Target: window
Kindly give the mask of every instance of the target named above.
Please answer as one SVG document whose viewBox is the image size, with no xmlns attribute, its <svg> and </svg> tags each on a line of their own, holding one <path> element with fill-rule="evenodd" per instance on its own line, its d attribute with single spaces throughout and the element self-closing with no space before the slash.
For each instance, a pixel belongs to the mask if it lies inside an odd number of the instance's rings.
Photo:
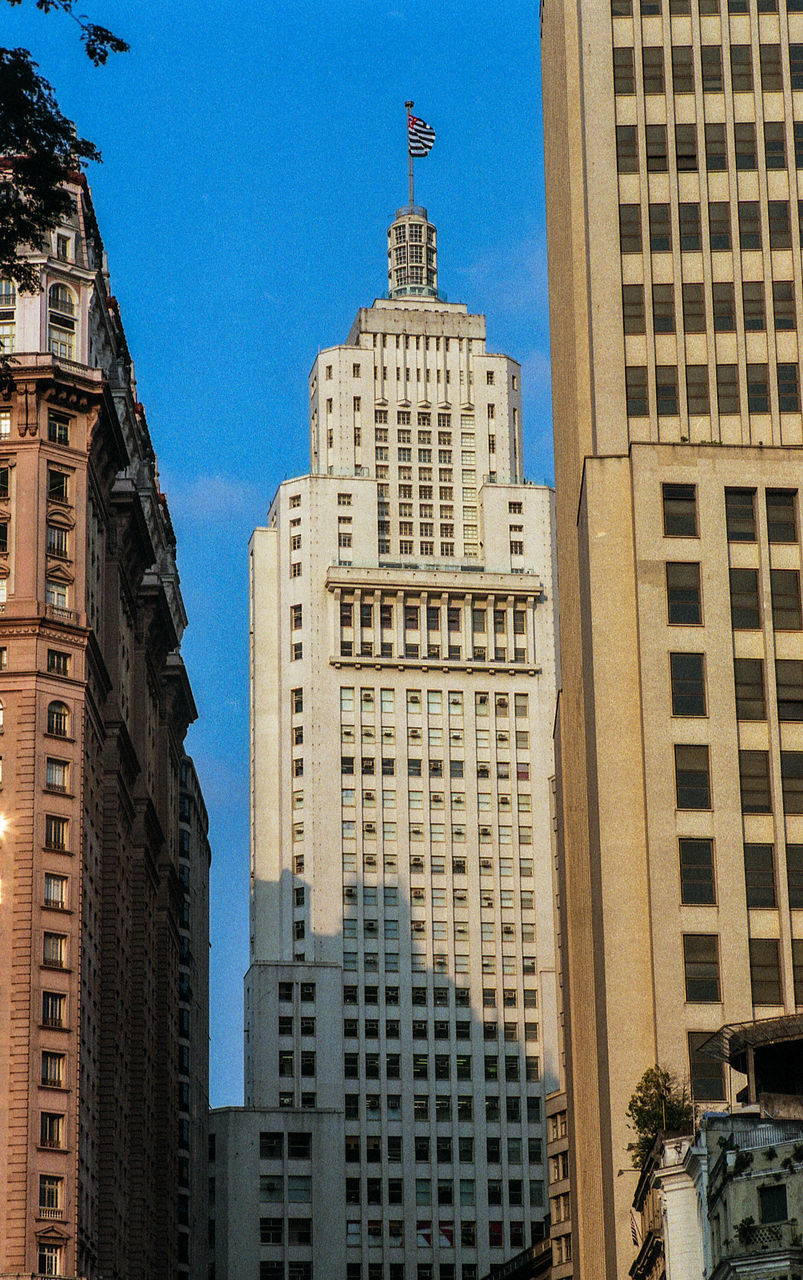
<svg viewBox="0 0 803 1280">
<path fill-rule="evenodd" d="M 664 535 L 668 537 L 697 537 L 696 489 L 694 485 L 673 484 L 662 485 Z"/>
<path fill-rule="evenodd" d="M 731 622 L 734 629 L 754 630 L 760 628 L 761 622 L 760 606 L 758 590 L 758 574 L 756 569 L 735 569 L 730 569 Z"/>
<path fill-rule="evenodd" d="M 50 1051 L 43 1051 L 41 1058 L 41 1083 L 43 1087 L 49 1087 L 60 1088 L 64 1086 L 65 1077 L 64 1070 L 66 1058 L 64 1054 Z"/>
<path fill-rule="evenodd" d="M 44 1174 L 39 1176 L 39 1209 L 61 1210 L 63 1206 L 62 1198 L 63 1190 L 63 1179 L 58 1176 Z"/>
<path fill-rule="evenodd" d="M 684 934 L 683 939 L 683 946 L 685 981 L 685 998 L 688 1003 L 717 1003 L 720 999 L 718 949 L 718 936 L 705 934 Z"/>
<path fill-rule="evenodd" d="M 747 907 L 752 908 L 774 908 L 776 903 L 773 846 L 769 844 L 751 844 L 744 845 L 745 882 Z"/>
<path fill-rule="evenodd" d="M 43 1276 L 61 1276 L 63 1252 L 61 1245 L 45 1243 L 38 1243 L 38 1271 Z"/>
<path fill-rule="evenodd" d="M 713 905 L 715 901 L 713 843 L 710 839 L 688 838 L 680 838 L 679 843 L 681 891 L 681 900 L 684 904 L 697 905 Z"/>
<path fill-rule="evenodd" d="M 69 445 L 69 436 L 71 419 L 66 415 L 50 410 L 48 413 L 48 438 L 51 443 L 67 446 Z"/>
<path fill-rule="evenodd" d="M 700 582 L 700 565 L 694 562 L 668 562 L 666 566 L 667 586 L 668 620 L 670 624 L 700 625 L 702 621 Z"/>
<path fill-rule="evenodd" d="M 708 746 L 676 745 L 674 749 L 677 805 L 678 809 L 707 809 L 711 807 L 709 771 L 709 755 Z"/>
<path fill-rule="evenodd" d="M 685 171 L 696 171 L 698 167 L 697 148 L 697 133 L 695 124 L 676 124 L 675 129 L 676 153 L 676 165 L 678 172 Z"/>
<path fill-rule="evenodd" d="M 641 253 L 642 249 L 641 220 L 641 210 L 639 204 L 620 205 L 620 249 L 623 254 L 630 254 Z"/>
<path fill-rule="evenodd" d="M 647 125 L 645 130 L 647 165 L 647 171 L 652 172 L 667 172 L 667 140 L 666 127 L 662 125 Z"/>
<path fill-rule="evenodd" d="M 762 720 L 766 719 L 763 663 L 763 659 L 750 659 L 736 658 L 734 662 L 734 671 L 737 718 L 741 720 Z"/>
<path fill-rule="evenodd" d="M 58 359 L 75 360 L 75 342 L 76 308 L 74 298 L 70 290 L 64 284 L 55 284 L 50 287 L 48 295 L 48 348 Z"/>
<path fill-rule="evenodd" d="M 671 694 L 672 698 L 672 715 L 677 716 L 706 716 L 706 706 L 703 655 L 698 653 L 670 653 Z"/>
<path fill-rule="evenodd" d="M 755 491 L 747 489 L 725 489 L 725 495 L 727 536 L 729 541 L 755 542 Z"/>
<path fill-rule="evenodd" d="M 771 1184 L 759 1187 L 758 1191 L 759 1199 L 759 1221 L 763 1224 L 784 1222 L 788 1219 L 787 1200 L 787 1189 L 785 1183 L 781 1182 L 775 1185 Z"/>
<path fill-rule="evenodd" d="M 719 44 L 702 45 L 701 52 L 701 60 L 703 92 L 722 92 L 723 85 L 722 62 L 722 51 Z"/>
<path fill-rule="evenodd" d="M 67 886 L 68 882 L 66 877 L 52 873 L 46 871 L 44 879 L 44 905 L 49 908 L 56 909 L 65 909 L 67 905 Z"/>
<path fill-rule="evenodd" d="M 69 676 L 69 654 L 64 652 L 48 649 L 47 654 L 47 669 L 49 673 L 65 676 Z"/>
<path fill-rule="evenodd" d="M 725 1099 L 723 1064 L 716 1059 L 700 1051 L 701 1047 L 710 1037 L 710 1032 L 688 1032 L 689 1072 L 693 1102 L 720 1101 Z"/>
<path fill-rule="evenodd" d="M 730 205 L 726 202 L 709 202 L 709 240 L 711 252 L 722 251 L 729 251 L 731 247 Z"/>
<path fill-rule="evenodd" d="M 768 813 L 772 811 L 770 785 L 768 752 L 763 750 L 739 750 L 740 785 L 742 812 L 747 813 Z"/>
<path fill-rule="evenodd" d="M 764 288 L 763 281 L 744 281 L 742 285 L 742 295 L 744 326 L 746 331 L 764 331 L 766 327 L 764 299 Z"/>
<path fill-rule="evenodd" d="M 797 539 L 795 505 L 795 491 L 773 490 L 767 490 L 766 501 L 768 536 L 770 543 L 794 543 Z"/>
<path fill-rule="evenodd" d="M 624 285 L 622 289 L 624 329 L 624 333 L 645 333 L 645 325 L 644 294 L 643 285 L 637 284 L 635 285 Z"/>
<path fill-rule="evenodd" d="M 709 172 L 716 171 L 724 171 L 727 166 L 727 157 L 725 129 L 723 124 L 705 124 L 705 142 L 706 168 Z M 705 54 L 705 47 L 702 52 Z"/>
<path fill-rule="evenodd" d="M 713 300 L 713 308 L 714 328 L 715 332 L 730 332 L 735 330 L 735 312 L 733 282 L 724 282 L 722 283 L 714 283 L 712 292 Z"/>
<path fill-rule="evenodd" d="M 683 322 L 685 330 L 690 333 L 705 332 L 706 326 L 705 308 L 703 286 L 697 283 L 683 283 L 682 290 Z"/>
<path fill-rule="evenodd" d="M 781 774 L 784 810 L 786 814 L 803 814 L 803 751 L 785 751 L 781 750 Z"/>
<path fill-rule="evenodd" d="M 790 908 L 803 908 L 803 844 L 788 844 L 786 848 L 787 878 Z"/>
<path fill-rule="evenodd" d="M 733 92 L 752 92 L 753 84 L 751 49 L 749 45 L 732 45 L 730 50 L 731 58 L 731 79 Z"/>
<path fill-rule="evenodd" d="M 803 660 L 796 659 L 778 660 L 775 665 L 778 708 L 778 717 L 781 722 L 803 722 Z"/>
<path fill-rule="evenodd" d="M 784 363 L 778 362 L 777 367 L 779 409 L 781 413 L 796 413 L 800 411 L 800 395 L 798 377 L 798 367 L 796 363 Z"/>
<path fill-rule="evenodd" d="M 774 322 L 776 330 L 781 331 L 795 330 L 796 324 L 796 314 L 793 281 L 775 281 L 772 285 Z"/>
<path fill-rule="evenodd" d="M 681 94 L 692 93 L 694 89 L 693 74 L 692 49 L 688 46 L 672 46 L 672 77 L 674 94 Z"/>
<path fill-rule="evenodd" d="M 653 284 L 653 328 L 656 333 L 675 333 L 675 327 L 674 290 L 672 284 L 661 285 Z"/>
<path fill-rule="evenodd" d="M 48 1148 L 61 1149 L 63 1145 L 63 1125 L 64 1119 L 63 1115 L 56 1113 L 42 1112 L 40 1116 L 40 1146 Z"/>
<path fill-rule="evenodd" d="M 66 996 L 60 993 L 43 991 L 42 998 L 42 1022 L 44 1026 L 60 1028 L 66 1025 L 64 1021 L 66 1002 Z"/>
<path fill-rule="evenodd" d="M 613 49 L 613 61 L 614 93 L 618 95 L 633 95 L 635 91 L 634 48 L 624 48 L 618 47 Z"/>
<path fill-rule="evenodd" d="M 761 234 L 760 209 L 757 201 L 739 201 L 738 209 L 739 242 L 741 250 L 745 251 L 761 249 Z"/>
<path fill-rule="evenodd" d="M 736 123 L 734 127 L 736 169 L 755 170 L 757 166 L 755 125 L 751 123 Z"/>
<path fill-rule="evenodd" d="M 47 476 L 48 488 L 48 501 L 66 503 L 69 501 L 69 478 L 67 474 L 63 472 L 48 468 Z"/>
<path fill-rule="evenodd" d="M 782 122 L 764 121 L 764 145 L 766 169 L 771 170 L 785 170 L 786 164 L 785 129 Z"/>
<path fill-rule="evenodd" d="M 680 203 L 679 208 L 680 240 L 681 251 L 701 251 L 700 204 L 692 203 Z"/>
<path fill-rule="evenodd" d="M 625 371 L 626 375 L 626 404 L 628 417 L 648 417 L 647 373 L 646 366 L 628 366 Z"/>
<path fill-rule="evenodd" d="M 747 363 L 747 379 L 748 409 L 749 413 L 765 414 L 769 412 L 768 368 L 765 363 Z"/>
<path fill-rule="evenodd" d="M 662 203 L 650 203 L 649 208 L 649 222 L 650 248 L 653 253 L 672 252 L 672 234 L 670 214 L 670 205 Z"/>
<path fill-rule="evenodd" d="M 59 816 L 47 814 L 45 818 L 45 847 L 57 851 L 67 851 L 68 819 Z"/>
<path fill-rule="evenodd" d="M 634 173 L 638 171 L 637 131 L 635 126 L 617 126 L 616 133 L 617 167 L 620 173 Z"/>
<path fill-rule="evenodd" d="M 753 1005 L 777 1005 L 782 1003 L 778 943 L 777 939 L 750 938 L 749 943 L 750 967 L 752 999 Z"/>
<path fill-rule="evenodd" d="M 47 757 L 46 766 L 46 786 L 48 790 L 62 792 L 66 792 L 68 788 L 68 775 L 69 767 L 68 762 Z"/>
<path fill-rule="evenodd" d="M 773 626 L 778 630 L 800 630 L 802 625 L 801 616 L 800 577 L 798 570 L 770 569 Z"/>
<path fill-rule="evenodd" d="M 66 610 L 68 606 L 68 589 L 65 583 L 47 578 L 45 585 L 45 597 L 47 605 L 51 606 L 54 610 L 61 611 Z"/>
<path fill-rule="evenodd" d="M 689 415 L 708 415 L 710 409 L 709 396 L 708 365 L 693 365 L 687 364 L 686 371 L 687 406 Z"/>
</svg>

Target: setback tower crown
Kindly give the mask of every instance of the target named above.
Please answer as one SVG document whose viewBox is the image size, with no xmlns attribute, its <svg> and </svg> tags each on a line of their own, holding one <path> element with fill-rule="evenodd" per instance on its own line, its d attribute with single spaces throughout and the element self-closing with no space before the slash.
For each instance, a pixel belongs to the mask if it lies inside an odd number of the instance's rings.
<svg viewBox="0 0 803 1280">
<path fill-rule="evenodd" d="M 393 299 L 411 296 L 434 299 L 438 299 L 437 272 L 437 236 L 435 226 L 429 222 L 426 208 L 410 204 L 397 210 L 395 219 L 388 230 L 388 298 Z"/>
</svg>

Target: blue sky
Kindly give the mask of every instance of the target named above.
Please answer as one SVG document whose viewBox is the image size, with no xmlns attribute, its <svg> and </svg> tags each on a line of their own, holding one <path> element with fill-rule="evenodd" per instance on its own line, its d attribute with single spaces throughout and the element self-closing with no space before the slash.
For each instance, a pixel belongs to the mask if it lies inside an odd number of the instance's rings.
<svg viewBox="0 0 803 1280">
<path fill-rule="evenodd" d="M 242 977 L 248 962 L 248 824 L 247 541 L 281 479 L 308 470 L 307 376 L 318 349 L 344 341 L 356 311 L 386 288 L 385 231 L 395 209 L 407 201 L 404 99 L 438 131 L 432 154 L 416 164 L 416 197 L 439 228 L 439 283 L 450 299 L 487 314 L 489 349 L 508 353 L 523 363 L 525 462 L 530 479 L 552 479 L 552 463 L 537 0 L 510 0 L 498 5 L 462 0 L 300 0 L 293 3 L 187 0 L 180 4 L 85 0 L 81 11 L 128 39 L 133 50 L 94 70 L 81 51 L 74 22 L 23 2 L 19 9 L 2 4 L 1 44 L 31 49 L 66 114 L 101 148 L 104 163 L 89 172 L 99 223 L 176 531 L 182 587 L 190 621 L 183 647 L 201 717 L 187 738 L 208 800 L 212 847 L 211 1104 L 242 1103 Z"/>
</svg>

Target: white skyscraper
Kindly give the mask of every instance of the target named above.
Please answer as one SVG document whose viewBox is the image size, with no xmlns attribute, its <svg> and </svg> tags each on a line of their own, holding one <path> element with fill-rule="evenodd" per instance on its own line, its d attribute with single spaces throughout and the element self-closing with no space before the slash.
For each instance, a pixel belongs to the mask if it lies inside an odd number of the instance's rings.
<svg viewBox="0 0 803 1280">
<path fill-rule="evenodd" d="M 556 677 L 552 491 L 522 479 L 520 369 L 513 360 L 486 351 L 484 318 L 438 295 L 435 230 L 422 207 L 406 206 L 388 231 L 389 296 L 360 311 L 345 343 L 320 353 L 310 376 L 311 475 L 283 483 L 251 545 L 251 967 L 246 979 L 246 1106 L 212 1113 L 215 1280 L 475 1280 L 537 1239 L 545 1212 L 543 1152 L 544 1096 L 555 1083 L 555 1003 L 549 788 Z"/>
</svg>

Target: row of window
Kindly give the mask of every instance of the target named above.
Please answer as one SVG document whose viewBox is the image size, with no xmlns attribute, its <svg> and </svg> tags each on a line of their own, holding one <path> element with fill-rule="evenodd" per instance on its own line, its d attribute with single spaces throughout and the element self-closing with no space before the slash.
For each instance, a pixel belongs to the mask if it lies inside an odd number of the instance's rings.
<svg viewBox="0 0 803 1280">
<path fill-rule="evenodd" d="M 514 873 L 514 861 L 512 857 L 502 857 L 494 858 L 485 856 L 478 859 L 480 876 L 493 876 L 497 870 L 501 877 L 512 877 Z M 444 875 L 446 871 L 446 854 L 429 850 L 429 870 L 432 875 Z M 395 874 L 398 870 L 398 859 L 395 849 L 385 849 L 383 853 L 383 864 L 385 876 Z M 424 854 L 411 854 L 409 861 L 409 871 L 411 876 L 425 875 L 427 870 Z M 376 851 L 366 850 L 362 858 L 362 872 L 376 875 L 378 863 Z M 356 851 L 344 851 L 342 858 L 342 871 L 347 874 L 356 873 L 358 869 Z M 454 855 L 451 860 L 452 875 L 467 876 L 467 858 Z M 533 878 L 533 859 L 520 857 L 518 861 L 519 877 Z M 295 874 L 304 874 L 304 855 L 297 855 L 294 859 Z M 461 843 L 463 837 L 461 828 L 457 828 L 453 838 Z M 492 834 L 483 843 L 493 844 Z M 415 968 L 416 960 L 415 954 L 412 960 Z"/>
<path fill-rule="evenodd" d="M 685 810 L 708 810 L 713 808 L 708 745 L 676 745 L 674 749 L 677 808 Z M 773 813 L 772 791 L 768 750 L 741 750 L 739 752 L 739 772 L 742 813 Z M 803 751 L 780 751 L 780 764 L 783 808 L 786 815 L 803 814 Z"/>
<path fill-rule="evenodd" d="M 410 892 L 411 906 L 425 906 L 428 898 L 434 908 L 448 906 L 447 892 L 445 888 L 431 887 L 428 894 L 427 888 L 416 888 Z M 386 909 L 395 909 L 399 904 L 399 888 L 385 885 L 383 892 L 383 904 Z M 462 888 L 454 888 L 450 903 L 458 911 L 468 908 L 468 891 Z M 496 899 L 494 888 L 482 888 L 480 896 L 480 903 L 483 910 L 494 910 Z M 513 890 L 502 889 L 499 895 L 499 904 L 503 910 L 514 910 L 516 903 L 516 896 Z M 362 903 L 365 908 L 377 906 L 377 886 L 362 886 Z M 358 885 L 345 885 L 343 891 L 343 904 L 347 907 L 360 901 Z M 534 910 L 534 892 L 522 890 L 518 896 L 522 913 Z"/>
<path fill-rule="evenodd" d="M 734 245 L 733 226 L 737 230 L 739 250 L 744 251 L 760 251 L 765 243 L 772 250 L 796 249 L 801 242 L 801 228 L 803 224 L 803 201 L 797 201 L 797 226 L 793 229 L 789 202 L 785 200 L 768 200 L 765 236 L 760 202 L 756 200 L 739 200 L 738 202 L 712 201 L 707 204 L 707 242 L 711 253 L 730 252 Z M 673 244 L 672 205 L 666 202 L 650 202 L 646 208 L 649 250 L 655 254 L 671 253 Z M 619 205 L 620 250 L 623 255 L 641 255 L 644 249 L 643 228 L 645 209 L 640 203 L 623 203 Z M 678 206 L 678 243 L 682 251 L 700 252 L 705 241 L 705 228 L 701 226 L 701 212 L 705 207 L 691 201 Z"/>
<path fill-rule="evenodd" d="M 668 622 L 674 625 L 703 625 L 700 567 L 698 562 L 667 562 L 666 571 Z M 729 569 L 732 626 L 736 630 L 759 630 L 762 625 L 762 611 L 758 569 Z M 777 630 L 795 631 L 801 629 L 800 571 L 771 569 L 770 576 L 772 621 Z M 784 679 L 794 679 L 794 667 L 783 667 Z"/>
<path fill-rule="evenodd" d="M 414 1135 L 414 1155 L 416 1162 L 451 1164 L 455 1162 L 470 1164 L 475 1161 L 475 1138 L 471 1136 L 459 1136 L 455 1142 L 451 1135 L 438 1135 L 434 1140 L 428 1135 Z M 359 1163 L 363 1157 L 368 1163 L 401 1162 L 403 1157 L 403 1135 L 388 1135 L 385 1140 L 380 1136 L 366 1136 L 363 1146 L 360 1136 L 345 1137 L 345 1163 Z M 529 1164 L 542 1163 L 542 1140 L 532 1136 L 524 1143 L 521 1137 L 509 1136 L 504 1147 L 507 1165 L 523 1164 L 525 1150 Z M 487 1136 L 485 1146 L 486 1159 L 489 1164 L 502 1163 L 503 1141 L 499 1136 Z"/>
<path fill-rule="evenodd" d="M 670 675 L 672 715 L 676 717 L 704 717 L 707 713 L 705 679 L 705 655 L 701 653 L 670 653 Z M 767 716 L 763 659 L 734 658 L 734 665 L 736 709 L 737 720 L 765 720 Z M 782 722 L 803 722 L 803 659 L 776 659 L 775 665 L 777 719 Z"/>
<path fill-rule="evenodd" d="M 699 538 L 696 484 L 662 484 L 663 533 L 665 537 Z M 772 544 L 792 544 L 798 541 L 797 503 L 797 491 L 792 489 L 766 489 L 765 496 L 767 539 Z M 756 489 L 726 488 L 724 492 L 727 540 L 735 542 L 756 542 Z"/>
<path fill-rule="evenodd" d="M 364 1268 L 361 1262 L 347 1262 L 345 1280 L 412 1280 L 412 1274 L 405 1263 L 369 1262 Z M 461 1265 L 449 1262 L 440 1262 L 437 1266 L 430 1262 L 417 1262 L 414 1280 L 477 1280 L 477 1263 L 463 1261 Z M 261 1260 L 258 1280 L 314 1280 L 313 1265 L 311 1261 L 293 1261 L 287 1262 Z M 503 1249 L 505 1242 L 504 1223 L 490 1221 L 487 1226 L 490 1248 Z M 509 1247 L 518 1250 L 524 1245 L 523 1223 L 509 1223 Z M 431 1247 L 433 1240 L 432 1223 L 419 1223 L 417 1239 Z M 391 1234 L 390 1245 L 403 1246 L 403 1221 L 398 1222 L 400 1230 L 398 1237 Z M 347 1238 L 348 1243 L 360 1245 L 360 1234 L 358 1229 L 352 1239 Z M 445 1236 L 452 1224 L 439 1224 L 441 1237 Z M 473 1231 L 465 1235 L 465 1241 L 477 1242 Z M 389 1228 L 397 1225 L 391 1222 Z M 55 1271 L 46 1274 L 60 1274 Z M 209 1280 L 214 1280 L 212 1272 Z M 348 1222 L 347 1229 L 353 1225 Z M 464 1225 L 474 1227 L 473 1223 Z"/>
<path fill-rule="evenodd" d="M 679 838 L 679 851 L 681 900 L 684 904 L 701 905 L 715 905 L 717 900 L 714 848 L 714 841 L 709 838 L 685 838 Z M 745 843 L 744 848 L 744 866 L 747 907 L 752 908 L 775 908 L 777 904 L 776 879 L 776 854 L 774 846 L 768 843 Z M 785 846 L 786 878 L 789 907 L 793 909 L 803 909 L 803 845 L 790 843 Z"/>
<path fill-rule="evenodd" d="M 501 1063 L 498 1055 L 487 1053 L 484 1057 L 484 1080 L 492 1081 L 518 1082 L 522 1079 L 532 1083 L 540 1080 L 540 1059 L 534 1055 L 526 1054 L 522 1063 L 518 1055 L 504 1055 Z M 433 1054 L 432 1078 L 436 1080 L 450 1080 L 452 1076 L 459 1081 L 472 1080 L 472 1054 Z M 374 1052 L 359 1053 L 347 1052 L 344 1056 L 344 1074 L 346 1079 L 379 1079 L 382 1065 L 381 1054 Z M 413 1080 L 425 1080 L 430 1078 L 430 1061 L 428 1053 L 413 1053 L 411 1064 Z M 384 1076 L 388 1079 L 401 1079 L 401 1054 L 387 1053 L 384 1060 Z M 284 1060 L 289 1059 L 292 1065 L 292 1053 L 279 1053 L 280 1074 L 294 1074 L 290 1069 L 282 1072 L 281 1067 Z"/>
<path fill-rule="evenodd" d="M 768 120 L 764 122 L 761 132 L 758 136 L 753 122 L 737 122 L 734 126 L 732 147 L 729 154 L 726 126 L 721 123 L 704 124 L 702 135 L 694 123 L 676 124 L 674 128 L 674 159 L 677 172 L 697 172 L 702 159 L 707 172 L 724 172 L 735 167 L 736 171 L 756 171 L 763 166 L 768 170 L 785 170 L 787 166 L 787 137 L 784 122 Z M 642 135 L 636 125 L 617 125 L 616 130 L 617 169 L 620 174 L 635 174 L 641 170 L 640 136 L 642 138 L 647 172 L 668 172 L 669 146 L 667 126 L 660 124 L 645 125 Z M 803 169 L 803 122 L 795 122 L 792 136 L 796 169 Z M 763 152 L 758 151 L 757 137 L 763 138 Z M 681 244 L 686 249 L 699 249 L 701 245 Z M 704 138 L 704 155 L 700 154 L 700 137 Z"/>
<path fill-rule="evenodd" d="M 405 601 L 401 618 L 405 632 L 417 633 L 423 631 L 440 633 L 443 621 L 449 633 L 462 633 L 464 623 L 463 606 L 455 604 L 442 609 L 439 605 L 422 606 Z M 505 635 L 510 627 L 514 634 L 526 634 L 526 606 L 518 603 L 509 611 L 507 607 L 498 608 L 483 603 L 466 609 L 465 621 L 470 621 L 472 634 L 486 634 L 491 626 L 493 635 Z M 381 602 L 378 617 L 374 601 L 362 599 L 358 608 L 351 599 L 341 599 L 339 611 L 341 629 L 348 630 L 354 628 L 358 617 L 361 630 L 373 630 L 376 622 L 382 630 L 395 630 L 394 602 Z M 295 628 L 294 618 L 298 616 L 291 611 L 291 628 Z"/>
<path fill-rule="evenodd" d="M 679 298 L 673 284 L 653 284 L 649 297 L 651 304 L 651 326 L 654 333 L 675 333 L 679 324 L 685 333 L 707 333 L 707 306 L 704 287 L 701 283 L 683 283 Z M 742 282 L 740 305 L 738 310 L 732 281 L 713 283 L 711 291 L 711 309 L 714 332 L 736 332 L 738 320 L 746 331 L 765 331 L 767 326 L 764 281 L 747 281 Z M 776 331 L 788 331 L 796 328 L 796 309 L 793 280 L 783 280 L 772 283 L 771 317 Z M 647 329 L 647 312 L 645 302 L 645 287 L 641 284 L 629 284 L 622 287 L 623 324 L 625 334 L 645 334 Z M 696 397 L 698 383 L 707 387 L 708 374 L 695 373 L 686 379 L 690 398 Z M 707 399 L 707 389 L 701 392 Z"/>
<path fill-rule="evenodd" d="M 466 791 L 453 791 L 448 794 L 439 790 L 433 790 L 427 793 L 421 790 L 410 788 L 407 793 L 407 809 L 412 810 L 428 808 L 434 812 L 446 809 L 447 805 L 454 811 L 466 810 L 467 805 Z M 364 809 L 376 808 L 378 799 L 383 809 L 396 809 L 397 794 L 394 789 L 383 788 L 379 796 L 373 787 L 362 787 L 358 797 L 356 787 L 348 786 L 341 789 L 342 806 L 347 810 L 356 806 L 359 801 Z M 519 814 L 531 813 L 532 799 L 530 792 L 518 791 L 514 793 L 498 792 L 496 806 L 500 815 L 510 815 L 513 811 L 513 799 L 515 794 Z M 479 812 L 492 811 L 492 793 L 488 791 L 478 791 L 476 797 L 477 808 Z M 303 808 L 303 792 L 293 791 L 293 808 L 297 810 Z M 362 833 L 368 836 L 377 833 L 370 828 Z M 455 780 L 459 780 L 463 773 L 457 767 Z M 389 839 L 394 838 L 390 829 L 383 834 Z"/>
<path fill-rule="evenodd" d="M 437 1019 L 431 1024 L 426 1020 L 414 1019 L 412 1023 L 412 1038 L 425 1040 L 432 1036 L 435 1040 L 464 1041 L 471 1039 L 471 1021 L 457 1020 L 453 1028 L 449 1020 Z M 364 1039 L 378 1039 L 382 1030 L 386 1039 L 397 1039 L 401 1036 L 399 1019 L 364 1018 L 362 1022 L 362 1034 Z M 483 1037 L 485 1041 L 496 1040 L 502 1034 L 506 1042 L 517 1042 L 519 1034 L 519 1024 L 515 1021 L 507 1021 L 502 1024 L 495 1021 L 485 1021 L 483 1025 Z M 360 1021 L 356 1018 L 344 1018 L 344 1038 L 360 1038 Z M 524 1040 L 529 1041 L 538 1039 L 538 1022 L 525 1021 L 524 1026 Z M 292 1027 L 283 1030 L 280 1017 L 279 1034 L 292 1034 Z M 301 1035 L 305 1034 L 303 1022 L 315 1020 L 302 1020 Z"/>
<path fill-rule="evenodd" d="M 749 0 L 611 0 L 611 17 L 632 17 L 635 11 L 644 16 L 659 16 L 665 11 L 674 16 L 697 14 L 701 16 L 719 16 L 723 11 L 729 15 L 746 15 L 750 13 Z M 757 13 L 779 13 L 779 0 L 756 0 Z M 803 13 L 803 0 L 785 0 L 786 13 Z"/>
<path fill-rule="evenodd" d="M 419 757 L 407 757 L 407 776 L 411 778 L 422 778 L 428 773 L 429 778 L 443 778 L 447 776 L 453 779 L 464 778 L 464 761 L 460 759 L 453 759 L 448 762 L 448 774 L 445 770 L 445 760 L 437 758 L 430 758 L 425 771 L 423 759 Z M 360 763 L 361 777 L 372 776 L 392 777 L 396 776 L 396 762 L 394 757 L 384 756 L 380 760 L 381 775 L 377 775 L 377 762 L 375 756 L 362 756 Z M 513 775 L 510 768 L 515 768 L 515 777 L 520 781 L 530 781 L 530 767 L 528 763 L 518 759 L 512 767 L 510 760 L 496 760 L 495 777 L 504 780 L 510 779 Z M 341 776 L 351 776 L 355 775 L 355 756 L 341 756 Z M 491 775 L 490 762 L 479 760 L 476 766 L 476 774 L 479 779 L 489 779 Z"/>
<path fill-rule="evenodd" d="M 415 1121 L 424 1122 L 434 1119 L 436 1123 L 459 1122 L 472 1122 L 474 1118 L 474 1099 L 472 1094 L 459 1095 L 453 1100 L 451 1094 L 436 1094 L 433 1100 L 428 1094 L 415 1094 L 413 1098 L 413 1117 Z M 484 1101 L 485 1122 L 519 1124 L 524 1118 L 529 1126 L 541 1123 L 541 1099 L 529 1093 L 523 1103 L 519 1093 L 501 1097 L 497 1094 L 487 1095 Z M 402 1114 L 401 1094 L 375 1094 L 363 1092 L 345 1094 L 345 1119 L 359 1119 L 363 1105 L 366 1120 L 380 1120 L 384 1111 L 388 1120 L 400 1119 Z"/>
<path fill-rule="evenodd" d="M 685 996 L 687 1003 L 720 1003 L 721 997 L 719 950 L 719 936 L 715 934 L 683 934 Z M 748 943 L 752 1001 L 753 1005 L 780 1005 L 784 1003 L 779 944 L 776 938 L 749 938 Z M 803 1006 L 803 940 L 792 939 L 793 978 L 793 1003 Z"/>
<path fill-rule="evenodd" d="M 700 48 L 699 82 L 704 93 L 722 93 L 726 82 L 723 72 L 723 51 L 728 48 L 730 89 L 734 93 L 752 92 L 756 86 L 766 93 L 782 92 L 784 88 L 784 61 L 780 44 L 766 42 L 759 45 L 759 58 L 755 70 L 751 44 L 734 43 L 724 46 L 719 43 L 703 43 Z M 642 87 L 644 95 L 665 95 L 669 87 L 665 51 L 660 44 L 642 47 L 641 66 Z M 671 49 L 671 92 L 677 95 L 694 93 L 696 87 L 693 49 L 690 45 L 673 45 Z M 613 49 L 614 93 L 619 96 L 633 96 L 636 92 L 636 60 L 634 47 L 618 46 Z M 792 90 L 803 90 L 803 44 L 789 42 L 788 82 Z"/>
<path fill-rule="evenodd" d="M 412 972 L 424 972 L 431 968 L 436 973 L 446 972 L 451 966 L 455 974 L 462 976 L 470 973 L 470 955 L 466 952 L 456 951 L 452 958 L 444 952 L 434 951 L 430 962 L 424 949 L 419 946 L 409 958 Z M 347 972 L 357 972 L 361 958 L 363 969 L 367 972 L 377 972 L 379 968 L 379 954 L 374 951 L 366 951 L 360 956 L 357 951 L 343 950 L 343 969 Z M 525 955 L 520 959 L 515 955 L 504 954 L 501 959 L 501 970 L 504 975 L 514 975 L 520 970 L 525 975 L 534 975 L 536 971 L 535 956 Z M 399 952 L 385 952 L 383 959 L 385 972 L 397 974 L 400 969 Z M 497 971 L 497 960 L 495 954 L 483 954 L 481 960 L 483 977 L 495 975 Z M 530 861 L 525 869 L 520 869 L 520 875 L 532 877 L 532 862 Z M 436 868 L 433 857 L 432 874 L 445 872 L 445 867 Z M 468 942 L 468 930 L 462 938 L 463 943 Z M 411 874 L 417 869 L 411 867 Z M 423 874 L 423 865 L 419 870 Z"/>
</svg>

